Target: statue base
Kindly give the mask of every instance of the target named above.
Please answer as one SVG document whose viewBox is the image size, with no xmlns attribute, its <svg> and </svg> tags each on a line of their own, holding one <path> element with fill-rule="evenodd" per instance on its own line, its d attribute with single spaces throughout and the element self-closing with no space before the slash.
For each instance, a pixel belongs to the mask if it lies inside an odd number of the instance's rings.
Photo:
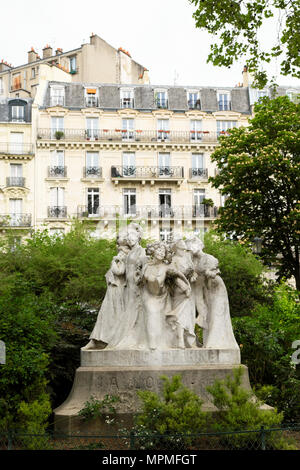
<svg viewBox="0 0 300 470">
<path fill-rule="evenodd" d="M 55 416 L 55 431 L 68 434 L 85 433 L 111 434 L 117 431 L 117 426 L 128 426 L 132 424 L 134 414 L 139 412 L 141 403 L 137 395 L 137 390 L 148 390 L 161 394 L 163 383 L 160 376 L 164 375 L 170 378 L 175 375 L 181 375 L 183 384 L 195 392 L 203 401 L 203 410 L 214 412 L 215 408 L 207 391 L 207 386 L 212 385 L 217 379 L 222 380 L 233 374 L 233 370 L 240 365 L 240 350 L 211 350 L 200 348 L 181 350 L 177 349 L 164 351 L 134 350 L 123 351 L 113 350 L 86 350 L 81 349 L 81 366 L 77 369 L 73 386 L 69 396 L 63 404 L 54 410 Z M 106 425 L 103 419 L 84 420 L 77 414 L 91 398 L 91 396 L 101 401 L 105 395 L 114 395 L 119 397 L 120 402 L 115 405 L 117 413 L 116 425 Z M 242 365 L 244 370 L 243 379 L 243 387 L 249 390 L 251 389 L 247 367 Z"/>
</svg>

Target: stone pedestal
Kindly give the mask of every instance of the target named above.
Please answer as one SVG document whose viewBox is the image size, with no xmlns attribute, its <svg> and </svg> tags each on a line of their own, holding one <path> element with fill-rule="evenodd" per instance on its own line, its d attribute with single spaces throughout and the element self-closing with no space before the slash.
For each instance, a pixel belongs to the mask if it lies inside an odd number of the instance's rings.
<svg viewBox="0 0 300 470">
<path fill-rule="evenodd" d="M 182 350 L 178 349 L 161 351 L 139 350 L 81 350 L 81 366 L 77 369 L 73 386 L 69 396 L 65 402 L 55 410 L 55 427 L 56 431 L 70 434 L 78 432 L 114 432 L 110 425 L 106 430 L 102 420 L 86 423 L 77 415 L 84 405 L 92 396 L 101 401 L 107 395 L 116 395 L 120 398 L 120 402 L 116 404 L 118 419 L 130 425 L 133 415 L 140 410 L 140 402 L 137 395 L 137 390 L 149 390 L 154 392 L 161 393 L 162 389 L 161 375 L 165 375 L 170 378 L 175 375 L 181 375 L 183 384 L 195 392 L 203 401 L 203 411 L 215 411 L 206 388 L 214 383 L 216 379 L 223 380 L 227 376 L 233 374 L 234 368 L 240 366 L 240 349 L 224 350 L 218 350 L 199 348 Z M 247 367 L 241 366 L 244 370 L 243 379 L 243 386 L 250 391 L 250 386 Z"/>
</svg>

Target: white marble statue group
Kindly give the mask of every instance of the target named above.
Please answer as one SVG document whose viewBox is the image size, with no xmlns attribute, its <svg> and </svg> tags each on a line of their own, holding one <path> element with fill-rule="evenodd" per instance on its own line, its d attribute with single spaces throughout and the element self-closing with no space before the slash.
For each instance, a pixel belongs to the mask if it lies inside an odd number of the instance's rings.
<svg viewBox="0 0 300 470">
<path fill-rule="evenodd" d="M 178 238 L 169 242 L 156 242 L 147 245 L 146 250 L 141 246 L 142 230 L 138 224 L 131 223 L 124 231 L 120 232 L 117 238 L 118 253 L 113 259 L 109 270 L 106 275 L 107 289 L 95 326 L 90 336 L 90 341 L 83 349 L 154 350 L 196 348 L 200 347 L 218 349 L 234 349 L 238 348 L 232 329 L 227 291 L 218 269 L 218 259 L 203 252 L 203 242 L 197 237 L 185 239 Z M 195 333 L 196 324 L 203 329 L 203 346 L 199 342 Z"/>
</svg>

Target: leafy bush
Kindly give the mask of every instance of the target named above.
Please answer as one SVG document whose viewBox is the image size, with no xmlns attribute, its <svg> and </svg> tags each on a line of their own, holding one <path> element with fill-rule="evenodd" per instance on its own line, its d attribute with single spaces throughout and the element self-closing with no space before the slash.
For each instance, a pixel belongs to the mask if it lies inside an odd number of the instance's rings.
<svg viewBox="0 0 300 470">
<path fill-rule="evenodd" d="M 250 379 L 255 386 L 255 393 L 269 404 L 284 412 L 285 421 L 292 422 L 300 422 L 300 379 L 296 365 L 291 362 L 291 357 L 293 352 L 292 345 L 293 341 L 300 339 L 300 308 L 297 293 L 284 284 L 282 284 L 275 289 L 272 305 L 259 305 L 252 313 L 251 317 L 233 318 L 234 331 L 238 342 L 241 346 L 242 362 L 248 366 Z"/>
<path fill-rule="evenodd" d="M 82 417 L 85 420 L 89 420 L 101 417 L 101 418 L 105 418 L 105 422 L 108 424 L 114 423 L 114 418 L 116 414 L 116 409 L 114 405 L 120 401 L 120 399 L 118 396 L 110 395 L 105 395 L 104 400 L 98 400 L 93 396 L 85 403 L 83 408 L 79 411 L 78 415 Z"/>
<path fill-rule="evenodd" d="M 22 440 L 23 446 L 30 450 L 40 450 L 50 448 L 49 440 L 46 434 L 47 420 L 51 412 L 51 406 L 48 394 L 40 394 L 39 399 L 29 403 L 22 401 L 19 405 L 18 413 L 20 420 L 20 430 L 22 434 Z"/>
<path fill-rule="evenodd" d="M 161 398 L 157 393 L 149 391 L 139 391 L 138 395 L 142 402 L 142 412 L 135 417 L 135 425 L 132 430 L 136 437 L 136 443 L 141 448 L 156 449 L 172 447 L 177 449 L 184 448 L 192 443 L 193 439 L 191 435 L 205 429 L 207 425 L 207 414 L 201 410 L 202 402 L 197 395 L 182 384 L 180 376 L 174 376 L 171 380 L 163 375 L 163 393 Z"/>
<path fill-rule="evenodd" d="M 233 378 L 229 376 L 225 380 L 221 381 L 217 380 L 212 386 L 207 387 L 208 392 L 212 395 L 213 402 L 218 411 L 216 419 L 212 421 L 211 426 L 214 431 L 220 432 L 245 431 L 257 430 L 264 426 L 265 430 L 272 428 L 278 428 L 282 422 L 283 418 L 283 413 L 279 413 L 275 410 L 273 411 L 260 409 L 262 403 L 254 398 L 253 392 L 244 389 L 241 385 L 241 380 L 243 372 L 242 368 L 235 368 Z M 224 436 L 221 441 L 230 448 L 249 449 L 258 445 L 254 439 L 258 437 L 253 433 L 239 433 Z M 266 447 L 275 449 L 290 448 L 289 443 L 283 438 L 281 433 L 275 432 L 270 433 L 266 433 Z"/>
</svg>

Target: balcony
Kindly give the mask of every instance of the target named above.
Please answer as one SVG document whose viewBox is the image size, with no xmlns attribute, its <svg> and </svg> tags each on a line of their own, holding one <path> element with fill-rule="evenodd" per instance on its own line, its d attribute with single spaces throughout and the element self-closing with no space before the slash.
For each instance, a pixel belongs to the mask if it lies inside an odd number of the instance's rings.
<svg viewBox="0 0 300 470">
<path fill-rule="evenodd" d="M 6 187 L 25 187 L 25 178 L 23 177 L 7 177 L 6 180 Z"/>
<path fill-rule="evenodd" d="M 122 179 L 133 180 L 182 180 L 184 177 L 184 168 L 180 166 L 176 167 L 166 166 L 149 166 L 145 167 L 133 166 L 111 166 L 111 178 L 114 180 Z"/>
<path fill-rule="evenodd" d="M 178 131 L 156 130 L 138 130 L 106 129 L 96 130 L 76 129 L 65 129 L 61 131 L 62 135 L 60 135 L 59 140 L 71 142 L 87 141 L 118 142 L 127 141 L 134 142 L 149 143 L 153 142 L 158 143 L 162 142 L 180 144 L 217 143 L 219 133 L 208 131 Z M 56 131 L 49 129 L 38 129 L 38 140 L 57 140 Z"/>
<path fill-rule="evenodd" d="M 0 142 L 0 154 L 21 155 L 33 155 L 33 144 L 15 143 Z"/>
<path fill-rule="evenodd" d="M 0 227 L 30 227 L 31 225 L 31 214 L 0 214 Z"/>
<path fill-rule="evenodd" d="M 79 205 L 77 209 L 77 217 L 80 218 L 100 218 L 102 213 L 99 206 L 85 205 Z"/>
<path fill-rule="evenodd" d="M 83 177 L 86 178 L 102 178 L 102 168 L 97 166 L 89 166 L 83 168 Z"/>
<path fill-rule="evenodd" d="M 62 218 L 66 218 L 67 216 L 67 207 L 65 206 L 49 206 L 48 209 L 48 218 L 55 218 L 57 219 Z"/>
<path fill-rule="evenodd" d="M 219 101 L 218 104 L 218 110 L 223 111 L 230 111 L 231 109 L 231 102 L 229 101 Z"/>
<path fill-rule="evenodd" d="M 92 219 L 99 219 L 114 220 L 120 218 L 127 218 L 144 219 L 149 221 L 154 220 L 189 220 L 198 219 L 202 220 L 215 219 L 218 214 L 218 208 L 202 204 L 185 206 L 171 206 L 167 204 L 157 205 L 138 206 L 133 204 L 128 209 L 121 206 L 105 206 L 93 207 L 84 205 L 82 206 L 78 206 L 77 213 L 77 217 L 81 219 L 85 218 Z"/>
<path fill-rule="evenodd" d="M 192 179 L 202 179 L 204 180 L 208 178 L 208 169 L 204 168 L 190 168 L 189 171 L 189 178 Z"/>
<path fill-rule="evenodd" d="M 67 176 L 67 167 L 63 166 L 49 166 L 48 169 L 48 177 L 55 178 L 66 178 Z"/>
<path fill-rule="evenodd" d="M 134 98 L 121 98 L 120 101 L 120 108 L 124 109 L 128 108 L 130 109 L 134 108 Z"/>
</svg>

